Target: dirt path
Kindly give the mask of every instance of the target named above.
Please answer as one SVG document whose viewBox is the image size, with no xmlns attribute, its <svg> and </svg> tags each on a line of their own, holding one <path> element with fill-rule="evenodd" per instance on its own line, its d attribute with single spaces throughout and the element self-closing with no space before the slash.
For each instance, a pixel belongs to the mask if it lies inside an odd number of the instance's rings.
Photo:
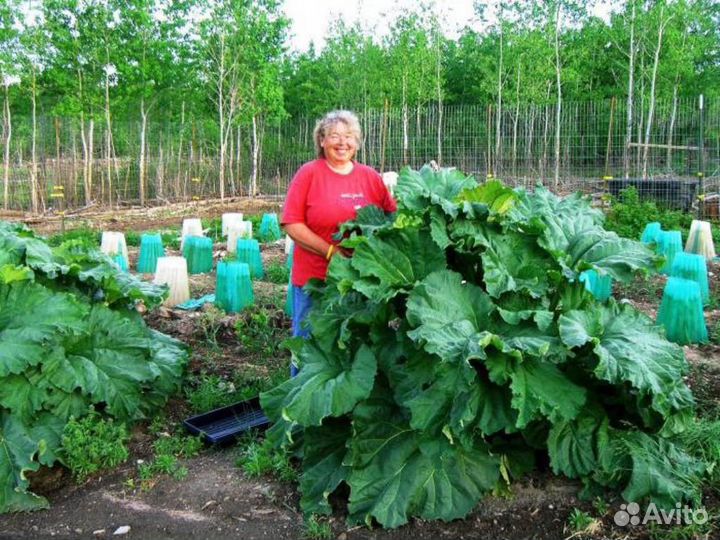
<svg viewBox="0 0 720 540">
<path fill-rule="evenodd" d="M 244 539 L 299 539 L 303 537 L 303 518 L 297 510 L 298 494 L 291 486 L 264 480 L 249 479 L 234 465 L 237 450 L 229 448 L 221 450 L 210 450 L 185 463 L 190 473 L 184 480 L 163 477 L 148 491 L 128 489 L 123 483 L 132 464 L 108 476 L 96 478 L 80 486 L 65 487 L 49 495 L 50 509 L 33 513 L 0 516 L 0 540 L 21 540 L 123 538 L 139 540 L 205 540 L 231 538 Z M 344 540 L 396 539 L 419 540 L 492 538 L 499 540 L 558 540 L 569 536 L 562 529 L 569 513 L 579 503 L 576 498 L 578 485 L 560 479 L 535 477 L 513 486 L 513 496 L 508 498 L 487 497 L 468 518 L 450 523 L 415 521 L 404 527 L 392 531 L 375 530 L 364 527 L 347 527 L 342 516 L 332 517 L 333 538 Z M 124 536 L 112 536 L 120 526 L 130 526 L 130 532 Z"/>
</svg>

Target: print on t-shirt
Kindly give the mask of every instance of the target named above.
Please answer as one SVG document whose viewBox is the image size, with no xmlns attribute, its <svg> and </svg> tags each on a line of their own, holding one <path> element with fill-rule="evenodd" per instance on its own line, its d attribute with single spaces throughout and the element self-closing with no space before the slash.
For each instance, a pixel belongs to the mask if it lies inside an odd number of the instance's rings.
<svg viewBox="0 0 720 540">
<path fill-rule="evenodd" d="M 358 193 L 340 193 L 340 202 L 342 206 L 356 210 L 369 204 L 363 192 Z"/>
</svg>

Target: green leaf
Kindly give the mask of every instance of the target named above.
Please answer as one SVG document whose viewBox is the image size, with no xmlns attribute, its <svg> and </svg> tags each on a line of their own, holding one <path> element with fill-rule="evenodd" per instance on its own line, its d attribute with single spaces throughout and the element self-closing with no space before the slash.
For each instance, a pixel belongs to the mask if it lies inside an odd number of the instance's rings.
<svg viewBox="0 0 720 540">
<path fill-rule="evenodd" d="M 572 420 L 559 421 L 551 427 L 547 441 L 547 445 L 553 471 L 557 474 L 561 473 L 571 478 L 577 478 L 591 475 L 598 466 L 596 450 L 598 444 L 597 433 L 602 426 L 607 424 L 607 418 L 596 414 L 583 414 Z"/>
<path fill-rule="evenodd" d="M 36 365 L 42 361 L 46 351 L 64 335 L 78 334 L 87 330 L 86 316 L 88 311 L 86 306 L 81 305 L 72 295 L 54 292 L 37 283 L 23 281 L 7 285 L 0 284 L 0 377 L 12 373 L 20 373 L 28 367 Z"/>
<path fill-rule="evenodd" d="M 300 503 L 303 510 L 306 514 L 330 514 L 332 510 L 328 502 L 328 497 L 346 479 L 350 468 L 342 463 L 347 453 L 346 442 L 351 436 L 351 425 L 346 419 L 327 419 L 322 426 L 307 428 L 304 433 L 304 440 L 303 473 L 300 483 L 300 488 L 302 495 Z"/>
<path fill-rule="evenodd" d="M 651 319 L 628 306 L 612 303 L 605 305 L 597 305 L 593 311 L 570 311 L 559 318 L 560 335 L 564 343 L 570 347 L 580 347 L 589 342 L 598 361 L 593 373 L 599 378 L 614 384 L 630 383 L 634 388 L 653 396 L 653 405 L 657 411 L 664 414 L 670 412 L 665 396 L 688 370 L 681 347 L 667 341 L 662 335 Z"/>
<path fill-rule="evenodd" d="M 407 302 L 407 320 L 415 329 L 408 333 L 411 339 L 422 344 L 426 351 L 436 354 L 444 360 L 454 359 L 485 358 L 483 350 L 492 336 L 482 330 L 490 327 L 490 317 L 494 307 L 489 297 L 477 286 L 463 282 L 461 275 L 447 270 L 443 270 L 429 275 L 411 293 Z"/>
<path fill-rule="evenodd" d="M 517 428 L 522 428 L 528 425 L 532 420 L 546 418 L 553 422 L 557 422 L 561 420 L 572 420 L 578 415 L 586 400 L 586 390 L 574 384 L 554 365 L 530 357 L 521 362 L 517 363 L 511 376 L 512 381 L 511 386 L 513 396 L 512 405 L 518 412 Z"/>
<path fill-rule="evenodd" d="M 395 189 L 395 194 L 401 207 L 418 212 L 424 212 L 430 205 L 437 205 L 443 212 L 452 217 L 458 216 L 458 205 L 454 201 L 462 191 L 477 186 L 475 180 L 456 170 L 444 169 L 437 171 L 426 165 L 417 172 L 407 167 L 401 170 L 398 179 L 398 183 Z"/>
<path fill-rule="evenodd" d="M 398 410 L 390 405 L 386 398 L 374 398 L 358 406 L 354 414 L 355 436 L 352 440 L 350 462 L 353 466 L 347 481 L 351 489 L 349 508 L 350 521 L 370 523 L 373 518 L 385 527 L 396 527 L 407 523 L 409 516 L 416 515 L 426 519 L 441 519 L 446 521 L 464 517 L 477 503 L 481 496 L 493 487 L 499 478 L 498 459 L 490 455 L 486 447 L 481 442 L 471 449 L 452 444 L 441 438 L 431 438 L 411 429 Z"/>
<path fill-rule="evenodd" d="M 377 363 L 374 353 L 366 346 L 361 346 L 352 360 L 344 353 L 327 353 L 309 343 L 303 348 L 301 369 L 297 377 L 289 380 L 272 390 L 261 395 L 261 405 L 277 412 L 277 404 L 282 403 L 282 416 L 305 426 L 319 426 L 326 417 L 337 417 L 351 411 L 359 401 L 366 398 L 372 389 L 377 368 Z"/>
<path fill-rule="evenodd" d="M 487 291 L 492 297 L 497 298 L 506 292 L 525 291 L 532 297 L 539 298 L 547 293 L 549 286 L 549 272 L 554 269 L 554 261 L 537 244 L 535 238 L 517 232 L 509 231 L 502 233 L 487 231 L 487 248 L 481 255 L 484 273 L 483 279 L 486 285 Z"/>
<path fill-rule="evenodd" d="M 444 254 L 433 241 L 429 234 L 413 229 L 406 228 L 395 230 L 393 235 L 384 237 L 370 237 L 356 249 L 351 260 L 352 266 L 364 277 L 377 278 L 384 289 L 394 290 L 411 288 L 419 281 L 432 272 L 447 267 Z M 389 292 L 388 298 L 395 293 Z"/>
<path fill-rule="evenodd" d="M 460 202 L 467 203 L 464 206 L 470 209 L 475 205 L 479 204 L 486 207 L 491 220 L 498 216 L 502 216 L 509 212 L 517 201 L 517 196 L 512 188 L 507 187 L 497 180 L 491 180 L 485 183 L 471 189 L 466 189 L 461 192 L 458 198 Z"/>
<path fill-rule="evenodd" d="M 27 281 L 32 281 L 34 278 L 34 274 L 32 270 L 23 266 L 15 266 L 10 264 L 6 264 L 0 267 L 0 282 L 8 285 L 14 282 Z"/>
<path fill-rule="evenodd" d="M 40 465 L 34 458 L 39 452 L 39 445 L 27 427 L 16 417 L 4 411 L 0 411 L 0 513 L 29 511 L 48 507 L 47 500 L 28 491 L 29 483 L 25 474 L 32 471 L 37 471 Z"/>
</svg>

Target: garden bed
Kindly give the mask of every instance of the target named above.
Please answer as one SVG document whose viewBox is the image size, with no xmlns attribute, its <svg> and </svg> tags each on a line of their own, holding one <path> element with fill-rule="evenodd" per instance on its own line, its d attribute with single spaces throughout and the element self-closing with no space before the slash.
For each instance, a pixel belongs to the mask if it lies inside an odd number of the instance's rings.
<svg viewBox="0 0 720 540">
<path fill-rule="evenodd" d="M 33 478 L 32 488 L 49 499 L 51 508 L 37 513 L 5 515 L 1 517 L 0 538 L 81 538 L 110 537 L 119 526 L 130 525 L 129 538 L 299 538 L 305 535 L 348 539 L 381 538 L 499 538 L 559 539 L 574 536 L 581 511 L 594 520 L 590 529 L 575 538 L 671 538 L 672 529 L 660 531 L 639 527 L 617 527 L 612 518 L 622 502 L 618 496 L 602 501 L 580 501 L 581 484 L 553 476 L 546 468 L 513 483 L 508 492 L 489 496 L 465 519 L 447 523 L 416 520 L 396 530 L 373 530 L 345 525 L 344 504 L 338 504 L 332 517 L 314 529 L 303 523 L 296 484 L 266 476 L 254 478 L 237 465 L 240 445 L 205 449 L 193 457 L 179 459 L 188 474 L 182 480 L 160 473 L 144 483 L 139 482 L 138 463 L 153 459 L 153 443 L 159 438 L 182 433 L 179 423 L 184 417 L 249 396 L 286 376 L 289 359 L 278 343 L 289 335 L 289 321 L 283 312 L 286 284 L 255 281 L 256 308 L 239 315 L 227 315 L 210 306 L 195 312 L 161 308 L 144 315 L 148 325 L 190 344 L 191 355 L 184 393 L 171 400 L 158 422 L 140 424 L 130 433 L 130 458 L 115 470 L 98 473 L 78 485 L 62 467 L 42 471 Z M 702 413 L 715 416 L 720 409 L 720 304 L 720 266 L 711 265 L 711 304 L 705 313 L 712 342 L 708 345 L 684 347 L 691 368 L 688 380 Z M 654 318 L 665 278 L 653 277 L 616 289 L 615 298 L 626 300 Z M 146 222 L 118 214 L 105 224 L 123 224 L 117 229 L 142 231 L 179 222 L 178 218 L 152 217 Z M 214 291 L 214 274 L 191 276 L 191 296 L 196 297 Z M 283 264 L 285 257 L 281 244 L 263 246 L 263 262 Z M 713 493 L 706 493 L 705 505 L 717 512 L 718 502 Z M 130 248 L 130 265 L 134 268 L 137 252 Z"/>
</svg>

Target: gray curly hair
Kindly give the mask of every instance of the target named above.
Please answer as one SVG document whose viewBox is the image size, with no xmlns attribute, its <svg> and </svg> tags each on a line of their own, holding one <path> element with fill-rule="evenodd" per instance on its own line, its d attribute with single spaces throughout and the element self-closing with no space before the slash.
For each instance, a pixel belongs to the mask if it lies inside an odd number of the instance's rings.
<svg viewBox="0 0 720 540">
<path fill-rule="evenodd" d="M 355 136 L 357 149 L 359 149 L 362 141 L 362 133 L 358 117 L 352 112 L 348 110 L 335 110 L 328 113 L 316 123 L 313 134 L 316 152 L 318 158 L 325 158 L 324 150 L 321 145 L 324 138 L 331 128 L 340 123 L 344 124 L 351 132 Z"/>
</svg>

